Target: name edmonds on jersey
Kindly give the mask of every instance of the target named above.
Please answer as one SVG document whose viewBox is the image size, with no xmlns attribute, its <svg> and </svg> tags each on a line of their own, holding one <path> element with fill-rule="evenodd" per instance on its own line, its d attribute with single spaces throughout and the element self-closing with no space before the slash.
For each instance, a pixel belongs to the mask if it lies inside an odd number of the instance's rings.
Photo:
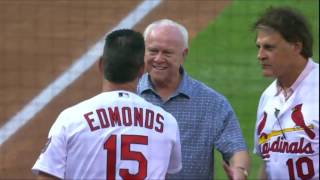
<svg viewBox="0 0 320 180">
<path fill-rule="evenodd" d="M 91 131 L 95 131 L 102 128 L 106 128 L 118 126 L 132 126 L 143 127 L 149 129 L 153 129 L 157 132 L 162 133 L 164 124 L 163 125 L 164 117 L 159 113 L 155 113 L 153 110 L 134 107 L 135 108 L 127 107 L 121 107 L 117 107 L 110 108 L 112 107 L 96 109 L 95 111 L 88 112 L 83 115 L 89 126 Z"/>
</svg>

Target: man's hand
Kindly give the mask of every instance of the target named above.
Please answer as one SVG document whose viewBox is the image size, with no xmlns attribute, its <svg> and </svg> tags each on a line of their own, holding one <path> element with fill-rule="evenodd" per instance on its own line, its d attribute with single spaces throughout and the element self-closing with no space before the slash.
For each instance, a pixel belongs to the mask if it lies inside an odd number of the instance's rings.
<svg viewBox="0 0 320 180">
<path fill-rule="evenodd" d="M 250 157 L 247 151 L 239 151 L 235 153 L 234 153 L 228 162 L 224 162 L 223 166 L 226 173 L 231 180 L 246 180 L 248 177 L 248 173 L 250 165 Z"/>
<path fill-rule="evenodd" d="M 227 163 L 223 161 L 223 167 L 230 180 L 246 180 L 248 177 L 248 173 L 246 169 L 242 167 L 236 167 L 228 165 Z"/>
</svg>

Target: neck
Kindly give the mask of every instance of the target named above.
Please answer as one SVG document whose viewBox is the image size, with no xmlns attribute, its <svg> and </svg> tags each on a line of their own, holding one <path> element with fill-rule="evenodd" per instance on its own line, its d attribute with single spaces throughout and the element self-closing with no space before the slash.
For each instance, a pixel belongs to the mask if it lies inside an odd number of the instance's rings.
<svg viewBox="0 0 320 180">
<path fill-rule="evenodd" d="M 153 80 L 152 81 L 153 84 L 155 89 L 158 93 L 162 99 L 163 100 L 168 100 L 171 95 L 176 91 L 180 83 L 182 78 L 181 74 L 180 73 L 178 77 L 177 75 L 177 78 L 172 79 L 168 82 L 165 82 Z"/>
<path fill-rule="evenodd" d="M 284 76 L 280 77 L 278 77 L 278 81 L 280 86 L 285 89 L 286 89 L 290 88 L 297 79 L 304 69 L 305 68 L 308 61 L 308 60 L 305 59 L 301 57 L 302 58 L 296 59 L 293 60 L 296 61 L 297 61 L 288 71 Z"/>
<path fill-rule="evenodd" d="M 130 82 L 124 83 L 114 83 L 107 80 L 104 80 L 103 83 L 103 92 L 107 92 L 111 91 L 122 90 L 129 91 L 135 93 L 136 93 L 137 84 L 138 80 L 137 79 L 135 80 Z"/>
</svg>

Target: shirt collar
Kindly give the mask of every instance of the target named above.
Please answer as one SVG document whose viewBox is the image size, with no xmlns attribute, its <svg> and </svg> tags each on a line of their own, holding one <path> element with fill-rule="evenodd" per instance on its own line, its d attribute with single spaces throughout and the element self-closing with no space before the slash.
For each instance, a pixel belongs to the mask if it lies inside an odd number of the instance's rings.
<svg viewBox="0 0 320 180">
<path fill-rule="evenodd" d="M 291 86 L 290 89 L 289 87 L 286 93 L 283 88 L 279 85 L 278 80 L 276 84 L 277 90 L 275 96 L 277 96 L 283 91 L 286 98 L 287 99 L 289 98 L 301 83 L 310 72 L 315 68 L 315 64 L 311 58 L 309 58 L 307 63 L 305 67 L 296 80 Z"/>
<path fill-rule="evenodd" d="M 192 94 L 192 88 L 189 88 L 190 83 L 191 79 L 190 77 L 182 67 L 181 66 L 180 72 L 182 76 L 182 79 L 179 85 L 177 90 L 173 93 L 172 97 L 177 96 L 180 94 L 185 96 L 188 98 L 190 98 Z M 137 89 L 137 91 L 140 95 L 141 94 L 147 91 L 151 91 L 156 94 L 158 95 L 156 91 L 153 87 L 150 75 L 151 74 L 145 73 L 141 78 L 139 81 L 139 85 Z"/>
</svg>

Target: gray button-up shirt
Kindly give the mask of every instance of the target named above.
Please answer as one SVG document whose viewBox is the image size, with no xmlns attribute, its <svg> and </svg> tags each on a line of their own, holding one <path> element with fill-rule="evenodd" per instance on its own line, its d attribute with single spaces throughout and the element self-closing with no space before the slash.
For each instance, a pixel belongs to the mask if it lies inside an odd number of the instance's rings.
<svg viewBox="0 0 320 180">
<path fill-rule="evenodd" d="M 220 94 L 203 83 L 191 78 L 185 71 L 182 71 L 183 78 L 177 90 L 167 101 L 163 101 L 154 89 L 148 74 L 144 74 L 139 83 L 138 88 L 138 93 L 148 101 L 160 106 L 164 109 L 169 112 L 177 119 L 180 130 L 181 145 L 182 153 L 182 164 L 183 168 L 178 174 L 170 175 L 167 178 L 172 179 L 213 179 L 214 158 L 213 149 L 215 148 L 222 153 L 224 159 L 228 160 L 235 152 L 247 149 L 239 124 L 238 120 L 231 106 L 225 97 Z"/>
</svg>

